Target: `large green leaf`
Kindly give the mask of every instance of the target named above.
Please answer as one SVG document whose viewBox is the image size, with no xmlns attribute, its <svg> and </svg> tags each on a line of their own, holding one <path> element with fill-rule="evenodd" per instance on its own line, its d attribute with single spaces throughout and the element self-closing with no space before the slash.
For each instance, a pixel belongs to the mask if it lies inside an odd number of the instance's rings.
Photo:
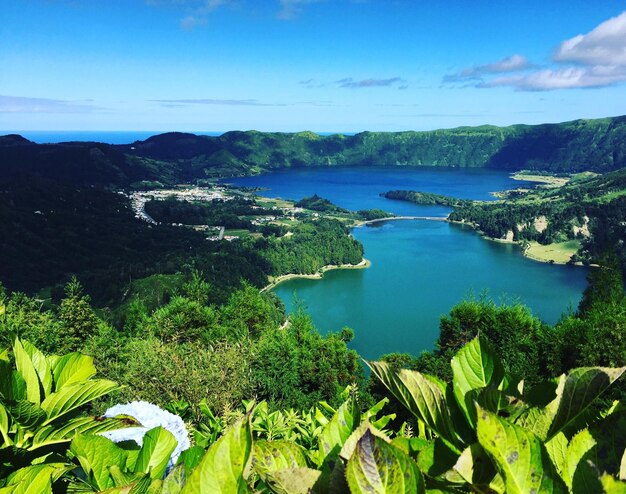
<svg viewBox="0 0 626 494">
<path fill-rule="evenodd" d="M 565 493 L 567 490 L 539 439 L 530 431 L 504 420 L 492 413 L 477 407 L 477 434 L 479 442 L 491 458 L 497 469 L 504 479 L 507 494 L 523 494 L 531 492 L 542 493 Z"/>
<path fill-rule="evenodd" d="M 477 488 L 482 488 L 482 490 L 487 491 L 496 474 L 495 467 L 480 444 L 474 443 L 463 451 L 453 468 L 466 482 Z"/>
<path fill-rule="evenodd" d="M 561 475 L 566 467 L 565 465 L 567 456 L 567 450 L 569 442 L 567 438 L 563 433 L 559 433 L 549 441 L 545 443 L 546 450 L 553 464 Z"/>
<path fill-rule="evenodd" d="M 24 349 L 29 356 L 34 368 L 35 368 L 45 396 L 51 392 L 53 383 L 52 372 L 50 365 L 44 354 L 28 341 L 23 341 L 22 344 Z"/>
<path fill-rule="evenodd" d="M 546 441 L 571 425 L 588 409 L 589 405 L 626 371 L 626 367 L 620 368 L 611 368 L 592 367 L 574 369 L 566 375 L 562 375 L 558 380 L 555 392 L 556 397 L 544 407 L 533 407 L 519 417 L 516 423 L 530 430 L 541 439 Z"/>
<path fill-rule="evenodd" d="M 93 363 L 93 358 L 89 356 L 76 352 L 62 356 L 55 360 L 52 367 L 54 377 L 55 389 L 57 391 L 66 385 L 86 381 L 96 374 L 96 369 Z"/>
<path fill-rule="evenodd" d="M 339 407 L 330 420 L 323 428 L 318 438 L 320 456 L 317 462 L 321 465 L 324 462 L 332 461 L 337 458 L 346 440 L 359 424 L 360 420 L 360 415 L 354 399 L 350 398 Z"/>
<path fill-rule="evenodd" d="M 286 441 L 269 441 L 259 440 L 254 442 L 252 463 L 256 472 L 262 476 L 279 470 L 299 468 L 307 466 L 306 455 L 302 447 L 292 442 Z"/>
<path fill-rule="evenodd" d="M 317 493 L 322 494 L 322 490 L 316 486 L 321 476 L 321 471 L 308 468 L 299 467 L 299 468 L 280 470 L 268 475 L 268 486 L 273 493 L 278 494 L 306 494 Z"/>
<path fill-rule="evenodd" d="M 605 494 L 626 494 L 626 482 L 614 478 L 610 475 L 606 474 L 601 477 L 601 484 Z"/>
<path fill-rule="evenodd" d="M 9 413 L 12 419 L 22 427 L 26 429 L 32 429 L 43 423 L 46 418 L 46 412 L 39 406 L 27 400 L 20 400 L 9 407 Z"/>
<path fill-rule="evenodd" d="M 13 369 L 10 363 L 0 359 L 0 399 L 7 401 L 16 401 L 24 399 L 27 399 L 27 388 L 25 380 L 19 372 Z"/>
<path fill-rule="evenodd" d="M 135 472 L 149 473 L 152 479 L 160 479 L 164 476 L 168 462 L 173 452 L 177 445 L 177 441 L 171 432 L 162 427 L 157 427 L 148 431 L 144 436 L 142 445 L 134 469 Z"/>
<path fill-rule="evenodd" d="M 384 362 L 366 362 L 374 374 L 400 402 L 404 406 L 414 415 L 421 420 L 459 453 L 463 442 L 455 431 L 451 414 L 446 402 L 446 385 L 435 377 L 424 375 L 418 372 L 403 369 L 396 373 Z"/>
<path fill-rule="evenodd" d="M 248 469 L 251 458 L 252 444 L 252 437 L 249 417 L 246 417 L 227 430 L 224 435 L 211 446 L 200 463 L 192 473 L 181 492 L 185 494 L 225 494 L 248 493 L 250 490 L 243 475 Z"/>
<path fill-rule="evenodd" d="M 583 460 L 579 462 L 576 470 L 571 472 L 574 476 L 572 484 L 576 492 L 590 492 L 594 487 L 597 491 L 599 484 L 598 479 L 599 473 L 607 473 L 618 478 L 620 474 L 621 463 L 626 447 L 626 409 L 620 407 L 600 421 L 592 425 L 589 429 L 590 438 L 586 438 L 584 446 L 590 445 L 592 441 L 596 444 L 584 454 Z"/>
<path fill-rule="evenodd" d="M 450 362 L 453 373 L 453 389 L 456 400 L 471 425 L 475 425 L 476 420 L 475 409 L 472 398 L 467 394 L 471 391 L 478 390 L 491 386 L 498 388 L 504 378 L 504 368 L 492 349 L 484 339 L 477 337 L 460 349 Z"/>
<path fill-rule="evenodd" d="M 18 470 L 7 479 L 7 486 L 0 490 L 0 494 L 52 494 L 52 483 L 58 479 L 66 472 L 70 470 L 66 465 L 59 463 L 44 464 L 29 466 Z"/>
<path fill-rule="evenodd" d="M 358 442 L 355 450 L 346 467 L 346 476 L 350 490 L 354 494 L 368 493 L 393 494 L 409 494 L 425 492 L 425 486 L 423 477 L 416 464 L 407 454 L 376 436 L 368 429 Z"/>
<path fill-rule="evenodd" d="M 562 385 L 557 386 L 557 401 L 560 397 L 555 415 L 548 432 L 548 439 L 563 429 L 574 420 L 601 394 L 626 371 L 626 367 L 618 368 L 607 368 L 594 367 L 574 369 L 570 372 Z"/>
<path fill-rule="evenodd" d="M 588 430 L 583 430 L 574 436 L 569 443 L 566 451 L 561 475 L 569 489 L 573 490 L 574 479 L 576 478 L 578 482 L 581 482 L 581 475 L 588 476 L 588 472 L 592 469 L 582 460 L 592 448 L 597 444 Z M 584 483 L 587 485 L 597 480 L 597 476 L 594 471 L 592 481 L 588 480 Z M 585 492 L 580 490 L 576 489 L 580 492 Z"/>
<path fill-rule="evenodd" d="M 58 391 L 48 396 L 41 405 L 43 409 L 47 412 L 49 418 L 46 423 L 50 423 L 57 418 L 79 407 L 107 394 L 118 387 L 115 382 L 103 379 L 99 379 L 66 385 Z"/>
<path fill-rule="evenodd" d="M 9 436 L 9 432 L 10 424 L 8 415 L 5 406 L 0 402 L 0 433 L 2 437 L 2 446 L 7 446 L 12 444 L 12 440 Z"/>
<path fill-rule="evenodd" d="M 16 338 L 13 346 L 13 350 L 17 369 L 23 378 L 26 384 L 27 398 L 29 401 L 38 405 L 41 403 L 41 393 L 39 377 L 35 368 L 28 354 L 25 350 L 20 340 Z"/>
<path fill-rule="evenodd" d="M 354 452 L 359 441 L 365 432 L 369 429 L 371 433 L 379 437 L 386 442 L 390 442 L 389 438 L 384 433 L 377 429 L 370 423 L 368 419 L 364 419 L 354 431 L 350 435 L 341 448 L 339 455 L 347 462 L 351 457 Z"/>
<path fill-rule="evenodd" d="M 77 417 L 58 424 L 47 425 L 39 428 L 33 438 L 32 449 L 71 441 L 78 434 L 94 434 L 139 425 L 136 421 L 126 418 Z"/>
<path fill-rule="evenodd" d="M 126 452 L 113 443 L 112 441 L 104 437 L 95 435 L 81 435 L 74 437 L 70 446 L 70 451 L 78 460 L 88 479 L 97 489 L 102 490 L 115 486 L 109 471 L 109 467 L 113 465 L 125 465 L 126 461 Z"/>
</svg>

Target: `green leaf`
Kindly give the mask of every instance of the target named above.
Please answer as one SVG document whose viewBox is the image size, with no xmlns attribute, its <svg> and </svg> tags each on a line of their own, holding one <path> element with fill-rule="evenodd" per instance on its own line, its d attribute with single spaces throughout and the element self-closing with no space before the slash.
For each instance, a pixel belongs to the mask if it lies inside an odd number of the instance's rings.
<svg viewBox="0 0 626 494">
<path fill-rule="evenodd" d="M 251 458 L 252 442 L 250 419 L 246 417 L 227 430 L 224 435 L 211 446 L 200 463 L 190 476 L 182 491 L 183 494 L 218 494 L 245 493 L 251 492 L 244 478 L 244 472 L 247 472 Z"/>
<path fill-rule="evenodd" d="M 556 471 L 545 449 L 537 437 L 531 432 L 517 425 L 510 423 L 487 411 L 477 406 L 477 434 L 479 442 L 491 458 L 497 469 L 504 479 L 507 494 L 523 494 L 531 492 L 560 493 L 567 492 L 566 488 Z"/>
<path fill-rule="evenodd" d="M 626 494 L 626 482 L 619 480 L 617 480 L 610 475 L 606 474 L 601 477 L 601 481 L 603 489 L 605 494 Z"/>
<path fill-rule="evenodd" d="M 405 453 L 376 436 L 368 429 L 357 444 L 355 451 L 346 467 L 346 476 L 350 490 L 353 494 L 368 493 L 394 494 L 407 493 L 425 493 L 424 479 L 415 462 Z"/>
<path fill-rule="evenodd" d="M 404 406 L 414 415 L 421 420 L 434 431 L 455 450 L 460 453 L 459 447 L 464 443 L 455 431 L 451 414 L 445 399 L 446 391 L 446 385 L 436 378 L 413 371 L 402 369 L 396 375 L 386 362 L 366 362 L 374 374 L 400 402 Z"/>
<path fill-rule="evenodd" d="M 55 388 L 56 392 L 66 385 L 87 381 L 96 374 L 96 369 L 93 363 L 93 358 L 89 356 L 76 352 L 62 356 L 55 360 L 52 365 L 52 369 L 54 377 Z"/>
<path fill-rule="evenodd" d="M 562 375 L 558 380 L 555 392 L 556 397 L 543 408 L 533 407 L 519 417 L 516 423 L 531 430 L 541 439 L 547 441 L 573 423 L 586 411 L 590 404 L 626 371 L 626 367 L 620 368 L 611 368 L 592 367 L 574 369 L 566 375 Z"/>
<path fill-rule="evenodd" d="M 589 463 L 595 467 L 597 478 L 597 473 L 608 473 L 616 477 L 619 477 L 622 460 L 626 446 L 626 409 L 622 408 L 615 411 L 602 420 L 589 427 L 589 432 L 596 445 L 587 452 L 584 457 L 586 461 L 582 464 Z M 575 482 L 582 475 L 577 470 L 575 478 Z M 592 475 L 591 474 L 582 470 L 587 477 Z"/>
<path fill-rule="evenodd" d="M 44 422 L 46 418 L 46 412 L 39 406 L 27 400 L 21 400 L 10 406 L 8 410 L 12 419 L 25 429 L 33 429 Z"/>
<path fill-rule="evenodd" d="M 148 431 L 144 436 L 142 445 L 134 468 L 134 472 L 138 472 L 149 473 L 152 479 L 161 479 L 164 475 L 170 458 L 177 445 L 177 442 L 173 434 L 164 428 L 159 426 Z"/>
<path fill-rule="evenodd" d="M 53 479 L 56 475 L 57 468 L 52 465 L 37 465 L 23 468 L 17 471 L 8 483 L 7 487 L 0 489 L 0 494 L 52 494 L 52 483 Z"/>
<path fill-rule="evenodd" d="M 563 433 L 559 433 L 547 442 L 545 444 L 546 450 L 558 472 L 563 476 L 563 472 L 566 467 L 566 462 L 568 443 L 569 443 L 567 438 Z"/>
<path fill-rule="evenodd" d="M 453 389 L 456 400 L 471 425 L 475 426 L 476 418 L 473 400 L 467 396 L 470 391 L 477 390 L 491 386 L 496 388 L 501 384 L 504 377 L 504 368 L 492 349 L 484 339 L 477 337 L 460 349 L 452 359 L 451 364 L 453 375 Z"/>
<path fill-rule="evenodd" d="M 307 466 L 306 458 L 304 449 L 300 446 L 294 443 L 286 441 L 268 441 L 260 440 L 254 442 L 254 451 L 252 464 L 256 472 L 263 476 L 270 473 L 281 470 L 298 468 Z"/>
<path fill-rule="evenodd" d="M 319 470 L 315 470 L 308 468 L 296 468 L 277 471 L 269 475 L 267 481 L 272 492 L 276 494 L 307 494 L 321 492 L 316 486 L 322 474 Z"/>
<path fill-rule="evenodd" d="M 616 380 L 626 371 L 626 367 L 618 368 L 606 368 L 594 367 L 592 368 L 580 368 L 572 370 L 565 379 L 560 381 L 557 390 L 558 407 L 548 433 L 548 438 L 553 436 L 564 428 L 579 415 Z"/>
<path fill-rule="evenodd" d="M 13 346 L 13 350 L 17 369 L 23 378 L 26 384 L 27 398 L 29 401 L 38 405 L 41 403 L 41 396 L 40 383 L 38 375 L 28 353 L 25 350 L 20 340 L 16 338 Z"/>
<path fill-rule="evenodd" d="M 7 481 L 7 485 L 15 485 L 22 482 L 31 483 L 39 476 L 47 476 L 53 483 L 60 478 L 64 474 L 74 468 L 63 463 L 47 463 L 43 464 L 33 465 L 19 469 L 8 477 Z"/>
<path fill-rule="evenodd" d="M 320 456 L 318 460 L 320 466 L 324 462 L 332 461 L 337 458 L 345 442 L 360 422 L 358 407 L 353 399 L 349 399 L 339 407 L 330 420 L 323 428 L 318 438 Z"/>
<path fill-rule="evenodd" d="M 27 399 L 26 390 L 26 382 L 20 373 L 12 368 L 10 363 L 0 359 L 0 399 L 7 401 L 15 401 Z"/>
<path fill-rule="evenodd" d="M 51 422 L 57 418 L 110 392 L 118 387 L 117 383 L 108 380 L 100 379 L 71 384 L 66 385 L 58 391 L 48 396 L 41 405 L 43 409 L 47 412 L 49 418 L 46 423 Z"/>
<path fill-rule="evenodd" d="M 481 486 L 486 492 L 489 485 L 492 481 L 496 473 L 495 467 L 480 444 L 474 442 L 470 447 L 466 448 L 458 459 L 453 468 L 465 481 L 475 487 Z"/>
<path fill-rule="evenodd" d="M 426 447 L 420 450 L 417 456 L 417 463 L 421 471 L 431 477 L 437 477 L 452 469 L 459 457 L 459 453 L 451 449 L 448 444 L 439 438 L 435 438 Z"/>
<path fill-rule="evenodd" d="M 583 459 L 588 452 L 597 444 L 588 430 L 583 430 L 574 436 L 567 447 L 565 455 L 565 459 L 561 473 L 561 475 L 569 489 L 572 490 L 575 476 L 579 467 L 584 469 L 587 465 L 583 463 Z M 580 478 L 581 471 L 577 477 Z"/>
<path fill-rule="evenodd" d="M 39 428 L 33 439 L 32 449 L 71 441 L 78 434 L 94 434 L 139 425 L 136 421 L 125 418 L 108 418 L 104 419 L 99 417 L 78 417 L 63 422 L 58 425 L 49 425 Z"/>
<path fill-rule="evenodd" d="M 622 480 L 626 480 L 626 450 L 625 448 L 620 464 L 620 469 L 619 478 Z"/>
<path fill-rule="evenodd" d="M 3 443 L 3 447 L 14 444 L 9 436 L 9 430 L 10 424 L 8 415 L 5 406 L 0 402 L 0 434 L 2 435 Z"/>
<path fill-rule="evenodd" d="M 184 469 L 185 474 L 189 475 L 194 468 L 199 464 L 205 452 L 204 448 L 197 446 L 193 446 L 183 451 L 180 455 L 176 464 L 177 466 L 182 465 Z"/>
<path fill-rule="evenodd" d="M 340 451 L 339 456 L 348 462 L 355 450 L 358 442 L 366 431 L 369 429 L 371 433 L 379 437 L 386 442 L 390 442 L 389 438 L 381 431 L 373 427 L 369 420 L 365 419 L 359 425 L 350 435 L 343 445 Z"/>
<path fill-rule="evenodd" d="M 164 480 L 162 486 L 162 494 L 180 494 L 184 485 L 186 481 L 187 476 L 185 472 L 185 466 L 182 464 L 180 464 L 172 470 Z"/>
<path fill-rule="evenodd" d="M 23 341 L 22 344 L 24 349 L 29 356 L 32 363 L 36 371 L 44 392 L 44 396 L 49 394 L 51 392 L 53 383 L 52 372 L 50 365 L 44 354 L 28 341 Z"/>
<path fill-rule="evenodd" d="M 71 453 L 76 457 L 90 482 L 99 490 L 103 490 L 115 486 L 109 471 L 109 467 L 113 465 L 123 466 L 126 462 L 126 452 L 117 446 L 110 440 L 102 436 L 86 435 L 81 434 L 75 437 L 72 441 L 70 448 Z"/>
</svg>

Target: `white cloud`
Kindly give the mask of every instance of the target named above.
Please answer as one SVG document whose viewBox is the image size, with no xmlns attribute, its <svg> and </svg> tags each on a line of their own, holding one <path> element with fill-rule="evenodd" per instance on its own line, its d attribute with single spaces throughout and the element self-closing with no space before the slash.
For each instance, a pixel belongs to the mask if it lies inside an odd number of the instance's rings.
<svg viewBox="0 0 626 494">
<path fill-rule="evenodd" d="M 528 69 L 531 65 L 526 57 L 518 54 L 515 54 L 493 63 L 475 66 L 462 70 L 460 74 L 461 76 L 466 77 L 478 76 L 486 74 L 502 73 L 518 71 Z"/>
<path fill-rule="evenodd" d="M 476 87 L 487 87 L 510 86 L 519 90 L 536 91 L 545 91 L 561 89 L 590 88 L 595 88 L 611 86 L 626 80 L 626 68 L 617 66 L 596 66 L 594 67 L 567 67 L 556 69 L 547 69 L 533 72 L 527 75 L 506 77 L 499 77 L 486 82 L 479 83 Z"/>
<path fill-rule="evenodd" d="M 602 65 L 607 66 L 626 65 L 626 11 L 602 23 L 590 32 L 584 35 L 578 35 L 563 42 L 557 49 L 554 56 L 554 60 L 560 62 L 570 62 L 588 65 Z"/>
<path fill-rule="evenodd" d="M 456 83 L 461 82 L 467 85 L 482 88 L 489 88 L 506 86 L 525 91 L 546 91 L 562 89 L 589 88 L 597 88 L 606 87 L 626 82 L 626 11 L 600 24 L 587 34 L 581 34 L 562 42 L 553 53 L 553 67 L 537 69 L 530 65 L 525 57 L 514 55 L 494 63 L 472 67 L 464 70 L 457 74 L 444 76 L 443 83 Z M 510 75 L 497 75 L 502 72 L 526 71 L 526 73 Z"/>
<path fill-rule="evenodd" d="M 303 6 L 311 4 L 318 3 L 325 0 L 279 0 L 280 6 L 281 7 L 277 15 L 278 18 L 284 20 L 290 20 L 295 18 L 302 10 Z"/>
<path fill-rule="evenodd" d="M 82 101 L 72 101 L 43 98 L 20 97 L 14 96 L 6 96 L 0 95 L 0 113 L 90 113 L 101 110 L 101 108 L 88 104 Z"/>
</svg>

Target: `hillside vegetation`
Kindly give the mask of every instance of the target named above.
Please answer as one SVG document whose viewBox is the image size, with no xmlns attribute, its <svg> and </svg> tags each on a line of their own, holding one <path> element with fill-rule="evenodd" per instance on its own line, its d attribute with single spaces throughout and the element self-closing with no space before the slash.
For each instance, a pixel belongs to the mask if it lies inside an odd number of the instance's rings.
<svg viewBox="0 0 626 494">
<path fill-rule="evenodd" d="M 288 133 L 272 133 L 253 131 L 234 131 L 215 137 L 174 132 L 154 136 L 144 141 L 118 146 L 96 143 L 70 143 L 38 145 L 16 135 L 0 137 L 0 170 L 5 177 L 32 174 L 77 185 L 123 187 L 168 184 L 218 177 L 256 173 L 283 168 L 311 166 L 391 166 L 400 165 L 423 166 L 481 167 L 511 170 L 527 169 L 567 173 L 583 171 L 606 172 L 626 167 L 626 116 L 532 126 L 518 125 L 507 127 L 482 126 L 420 132 L 364 132 L 354 135 L 340 135 L 323 136 L 310 132 Z"/>
<path fill-rule="evenodd" d="M 581 248 L 571 261 L 591 262 L 607 252 L 616 252 L 621 259 L 622 265 L 626 268 L 626 191 L 626 169 L 601 175 L 573 180 L 559 188 L 535 189 L 523 194 L 510 194 L 504 201 L 490 202 L 480 202 L 464 201 L 457 205 L 449 216 L 450 220 L 470 223 L 489 237 L 500 239 L 507 239 L 524 242 L 535 241 L 542 245 L 563 244 L 574 239 L 581 241 Z"/>
</svg>

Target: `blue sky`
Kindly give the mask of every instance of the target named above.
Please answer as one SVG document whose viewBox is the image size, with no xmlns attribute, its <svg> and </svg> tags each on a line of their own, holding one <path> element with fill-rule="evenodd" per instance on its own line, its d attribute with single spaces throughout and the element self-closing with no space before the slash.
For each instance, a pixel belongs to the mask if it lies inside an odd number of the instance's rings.
<svg viewBox="0 0 626 494">
<path fill-rule="evenodd" d="M 552 0 L 535 1 L 467 0 L 111 0 L 4 0 L 0 4 L 0 130 L 141 130 L 222 131 L 236 129 L 283 131 L 357 132 L 363 130 L 419 130 L 471 125 L 551 122 L 626 114 L 626 14 L 624 1 Z"/>
</svg>

